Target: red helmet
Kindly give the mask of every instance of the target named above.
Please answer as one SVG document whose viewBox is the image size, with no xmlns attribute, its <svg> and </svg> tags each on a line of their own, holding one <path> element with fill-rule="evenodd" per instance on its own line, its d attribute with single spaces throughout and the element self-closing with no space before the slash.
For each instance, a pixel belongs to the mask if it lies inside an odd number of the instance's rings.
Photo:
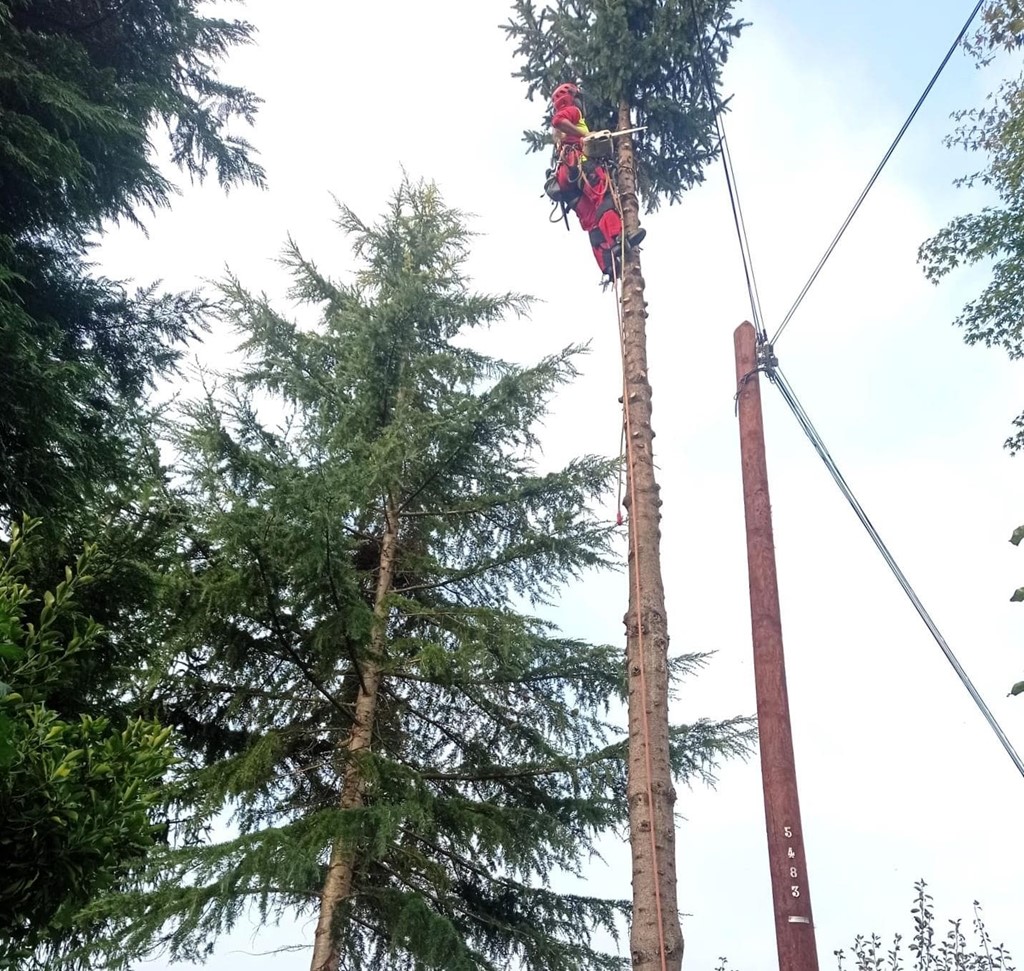
<svg viewBox="0 0 1024 971">
<path fill-rule="evenodd" d="M 579 95 L 579 89 L 575 84 L 569 83 L 563 83 L 556 88 L 552 95 L 552 102 L 556 111 L 560 110 L 573 104 L 575 100 Z"/>
</svg>

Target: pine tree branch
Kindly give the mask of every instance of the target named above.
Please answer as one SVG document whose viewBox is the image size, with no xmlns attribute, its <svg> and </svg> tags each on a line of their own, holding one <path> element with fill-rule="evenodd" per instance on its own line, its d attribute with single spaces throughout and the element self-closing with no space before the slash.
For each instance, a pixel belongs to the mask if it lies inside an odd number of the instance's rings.
<svg viewBox="0 0 1024 971">
<path fill-rule="evenodd" d="M 392 867 L 382 861 L 377 864 L 395 880 L 413 892 L 429 899 L 440 913 L 450 910 L 458 911 L 471 921 L 492 927 L 514 938 L 526 940 L 529 936 L 514 924 L 506 924 L 473 909 L 457 895 L 448 895 L 442 900 L 429 885 L 419 886 L 402 876 Z M 510 883 L 505 880 L 492 878 L 491 883 Z M 519 885 L 512 884 L 516 889 L 520 889 Z"/>
<path fill-rule="evenodd" d="M 273 701 L 286 701 L 307 703 L 312 699 L 307 695 L 302 695 L 292 692 L 280 692 L 261 689 L 246 685 L 231 684 L 220 682 L 212 682 L 200 677 L 201 685 L 203 689 L 214 693 L 240 695 L 246 697 L 253 697 L 262 698 Z"/>
<path fill-rule="evenodd" d="M 483 869 L 471 863 L 465 858 L 441 846 L 406 827 L 402 830 L 406 835 L 448 859 L 457 867 L 469 871 L 489 883 L 499 881 L 492 872 Z"/>
<path fill-rule="evenodd" d="M 542 683 L 552 681 L 565 681 L 572 680 L 573 675 L 565 672 L 552 671 L 548 673 L 536 672 L 519 676 L 483 678 L 452 679 L 449 683 L 452 687 L 461 686 L 497 686 Z M 435 685 L 439 682 L 437 677 L 425 676 L 397 671 L 389 671 L 388 676 L 398 680 Z M 576 680 L 583 681 L 597 678 L 582 671 Z"/>
<path fill-rule="evenodd" d="M 335 607 L 340 614 L 344 614 L 344 608 L 334 579 L 332 567 L 332 555 L 330 541 L 330 526 L 325 522 L 325 543 L 326 571 Z M 362 667 L 353 646 L 346 637 L 346 651 L 352 664 L 359 681 L 360 686 L 365 693 L 366 687 Z M 322 478 L 322 466 L 319 471 Z"/>
<path fill-rule="evenodd" d="M 535 556 L 540 551 L 534 544 L 520 544 L 511 551 L 507 550 L 502 554 L 481 562 L 470 568 L 456 571 L 449 577 L 432 582 L 426 582 L 395 588 L 393 592 L 400 595 L 406 595 L 431 590 L 441 589 L 466 580 L 470 580 L 500 568 L 509 566 L 522 560 L 527 560 Z"/>
<path fill-rule="evenodd" d="M 250 550 L 255 560 L 264 586 L 274 632 L 281 646 L 294 664 L 324 699 L 341 714 L 349 716 L 350 712 L 335 698 L 313 674 L 288 639 L 277 609 L 277 595 L 270 582 L 262 557 L 257 549 Z"/>
<path fill-rule="evenodd" d="M 477 505 L 460 508 L 428 510 L 412 510 L 400 512 L 400 518 L 431 517 L 465 517 L 477 514 L 481 512 L 483 507 Z"/>
<path fill-rule="evenodd" d="M 529 728 L 520 724 L 515 717 L 509 717 L 501 706 L 490 704 L 477 697 L 463 685 L 453 685 L 476 709 L 489 715 L 495 724 L 494 728 L 496 735 L 502 728 L 520 737 L 525 727 L 530 742 L 540 751 L 544 754 L 552 756 L 557 755 L 552 746 L 541 732 Z"/>
<path fill-rule="evenodd" d="M 405 509 L 411 503 L 441 476 L 450 469 L 476 437 L 484 428 L 484 421 L 478 420 L 472 424 L 470 435 L 463 439 L 447 459 L 438 463 L 432 471 L 421 481 L 420 485 L 415 488 L 397 503 L 397 513 L 400 517 L 406 514 Z"/>
<path fill-rule="evenodd" d="M 120 15 L 136 0 L 120 0 L 122 1 L 92 20 L 79 24 L 69 23 L 41 12 L 33 12 L 34 19 L 50 24 L 63 30 L 72 35 L 87 32 L 102 24 L 106 21 Z"/>
<path fill-rule="evenodd" d="M 425 714 L 413 705 L 405 698 L 400 698 L 392 693 L 391 697 L 403 704 L 407 711 L 415 717 L 430 725 L 460 749 L 464 746 L 466 740 L 464 736 L 458 735 L 450 730 L 447 726 Z"/>
<path fill-rule="evenodd" d="M 533 778 L 565 774 L 585 766 L 584 762 L 573 765 L 551 765 L 526 769 L 471 773 L 444 773 L 428 772 L 410 765 L 422 779 L 429 781 L 446 781 L 474 783 L 479 782 L 510 780 L 524 778 Z"/>
<path fill-rule="evenodd" d="M 460 781 L 469 782 L 496 781 L 562 775 L 577 771 L 589 769 L 601 762 L 624 761 L 625 741 L 620 741 L 606 746 L 597 752 L 584 757 L 545 765 L 503 770 L 497 767 L 493 770 L 473 773 L 446 773 L 425 771 L 421 768 L 415 770 L 424 779 L 431 781 Z"/>
</svg>

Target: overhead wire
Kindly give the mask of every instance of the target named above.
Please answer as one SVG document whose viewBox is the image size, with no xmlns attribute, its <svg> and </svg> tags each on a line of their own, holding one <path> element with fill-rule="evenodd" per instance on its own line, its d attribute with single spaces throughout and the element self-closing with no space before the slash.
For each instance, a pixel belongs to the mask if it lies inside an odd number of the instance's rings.
<svg viewBox="0 0 1024 971">
<path fill-rule="evenodd" d="M 829 245 L 771 339 L 771 344 L 775 344 L 789 323 L 840 241 L 925 101 L 954 53 L 963 40 L 976 16 L 986 1 L 978 0 L 976 4 L 950 47 L 888 149 Z"/>
<path fill-rule="evenodd" d="M 777 388 L 848 502 L 934 639 L 994 733 L 1020 773 L 1024 777 L 1024 762 L 940 631 L 850 487 L 782 371 L 777 366 L 767 369 L 768 377 Z"/>
<path fill-rule="evenodd" d="M 767 337 L 749 242 L 733 164 L 725 129 L 724 120 L 719 113 L 716 118 L 724 172 L 738 238 L 754 324 L 758 336 L 759 342 L 763 343 Z"/>
<path fill-rule="evenodd" d="M 697 33 L 701 72 L 709 107 L 714 116 L 727 188 L 744 271 L 753 322 L 760 342 L 764 342 L 767 337 L 746 226 L 733 164 L 726 133 L 721 101 L 716 95 L 708 67 L 708 52 L 703 43 L 705 31 L 697 10 L 695 0 L 690 0 L 694 26 Z"/>
</svg>

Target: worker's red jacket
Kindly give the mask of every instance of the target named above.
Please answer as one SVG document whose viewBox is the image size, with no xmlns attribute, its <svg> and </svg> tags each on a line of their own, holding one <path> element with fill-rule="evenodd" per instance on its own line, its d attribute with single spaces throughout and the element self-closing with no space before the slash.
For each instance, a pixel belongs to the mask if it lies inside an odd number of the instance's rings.
<svg viewBox="0 0 1024 971">
<path fill-rule="evenodd" d="M 570 105 L 555 112 L 551 122 L 552 127 L 562 138 L 556 175 L 559 187 L 565 194 L 581 194 L 581 199 L 573 204 L 583 228 L 588 231 L 596 226 L 601 216 L 612 205 L 607 193 L 608 177 L 603 167 L 591 163 L 586 171 L 582 168 L 585 161 L 581 146 L 582 139 L 590 133 L 579 106 Z M 576 130 L 573 134 L 557 128 L 561 122 L 567 122 Z"/>
<path fill-rule="evenodd" d="M 557 130 L 560 123 L 567 122 L 577 130 L 577 134 L 562 132 L 563 138 L 563 145 L 579 145 L 583 136 L 587 135 L 589 131 L 580 109 L 575 105 L 570 105 L 555 112 L 551 122 L 552 127 Z"/>
</svg>

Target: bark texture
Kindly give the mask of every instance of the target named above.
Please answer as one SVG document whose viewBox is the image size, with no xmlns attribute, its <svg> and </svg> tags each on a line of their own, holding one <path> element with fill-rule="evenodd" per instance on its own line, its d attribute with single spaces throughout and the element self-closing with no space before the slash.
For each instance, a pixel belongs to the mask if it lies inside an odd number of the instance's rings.
<svg viewBox="0 0 1024 971">
<path fill-rule="evenodd" d="M 357 808 L 363 804 L 364 785 L 359 756 L 370 749 L 381 678 L 382 660 L 386 652 L 388 614 L 387 599 L 394 581 L 398 543 L 398 511 L 393 501 L 389 499 L 385 511 L 385 528 L 381 542 L 378 578 L 375 594 L 370 657 L 361 665 L 361 680 L 355 704 L 352 728 L 342 747 L 341 755 L 344 761 L 343 781 L 339 804 L 342 811 Z M 337 928 L 340 909 L 351 893 L 354 871 L 357 862 L 355 848 L 338 839 L 332 847 L 321 895 L 320 912 L 314 938 L 311 971 L 338 971 L 340 963 Z"/>
<path fill-rule="evenodd" d="M 622 292 L 624 403 L 629 412 L 627 429 L 629 549 L 629 607 L 625 619 L 627 642 L 629 739 L 628 790 L 632 859 L 633 909 L 630 942 L 633 971 L 680 971 L 684 945 L 677 904 L 674 810 L 675 795 L 669 759 L 668 677 L 668 630 L 660 557 L 660 497 L 653 463 L 652 394 L 647 372 L 646 307 L 639 252 L 627 251 L 623 269 Z M 632 136 L 617 139 L 618 183 L 625 233 L 630 236 L 640 226 Z M 630 108 L 624 103 L 619 106 L 618 129 L 631 128 Z"/>
</svg>

